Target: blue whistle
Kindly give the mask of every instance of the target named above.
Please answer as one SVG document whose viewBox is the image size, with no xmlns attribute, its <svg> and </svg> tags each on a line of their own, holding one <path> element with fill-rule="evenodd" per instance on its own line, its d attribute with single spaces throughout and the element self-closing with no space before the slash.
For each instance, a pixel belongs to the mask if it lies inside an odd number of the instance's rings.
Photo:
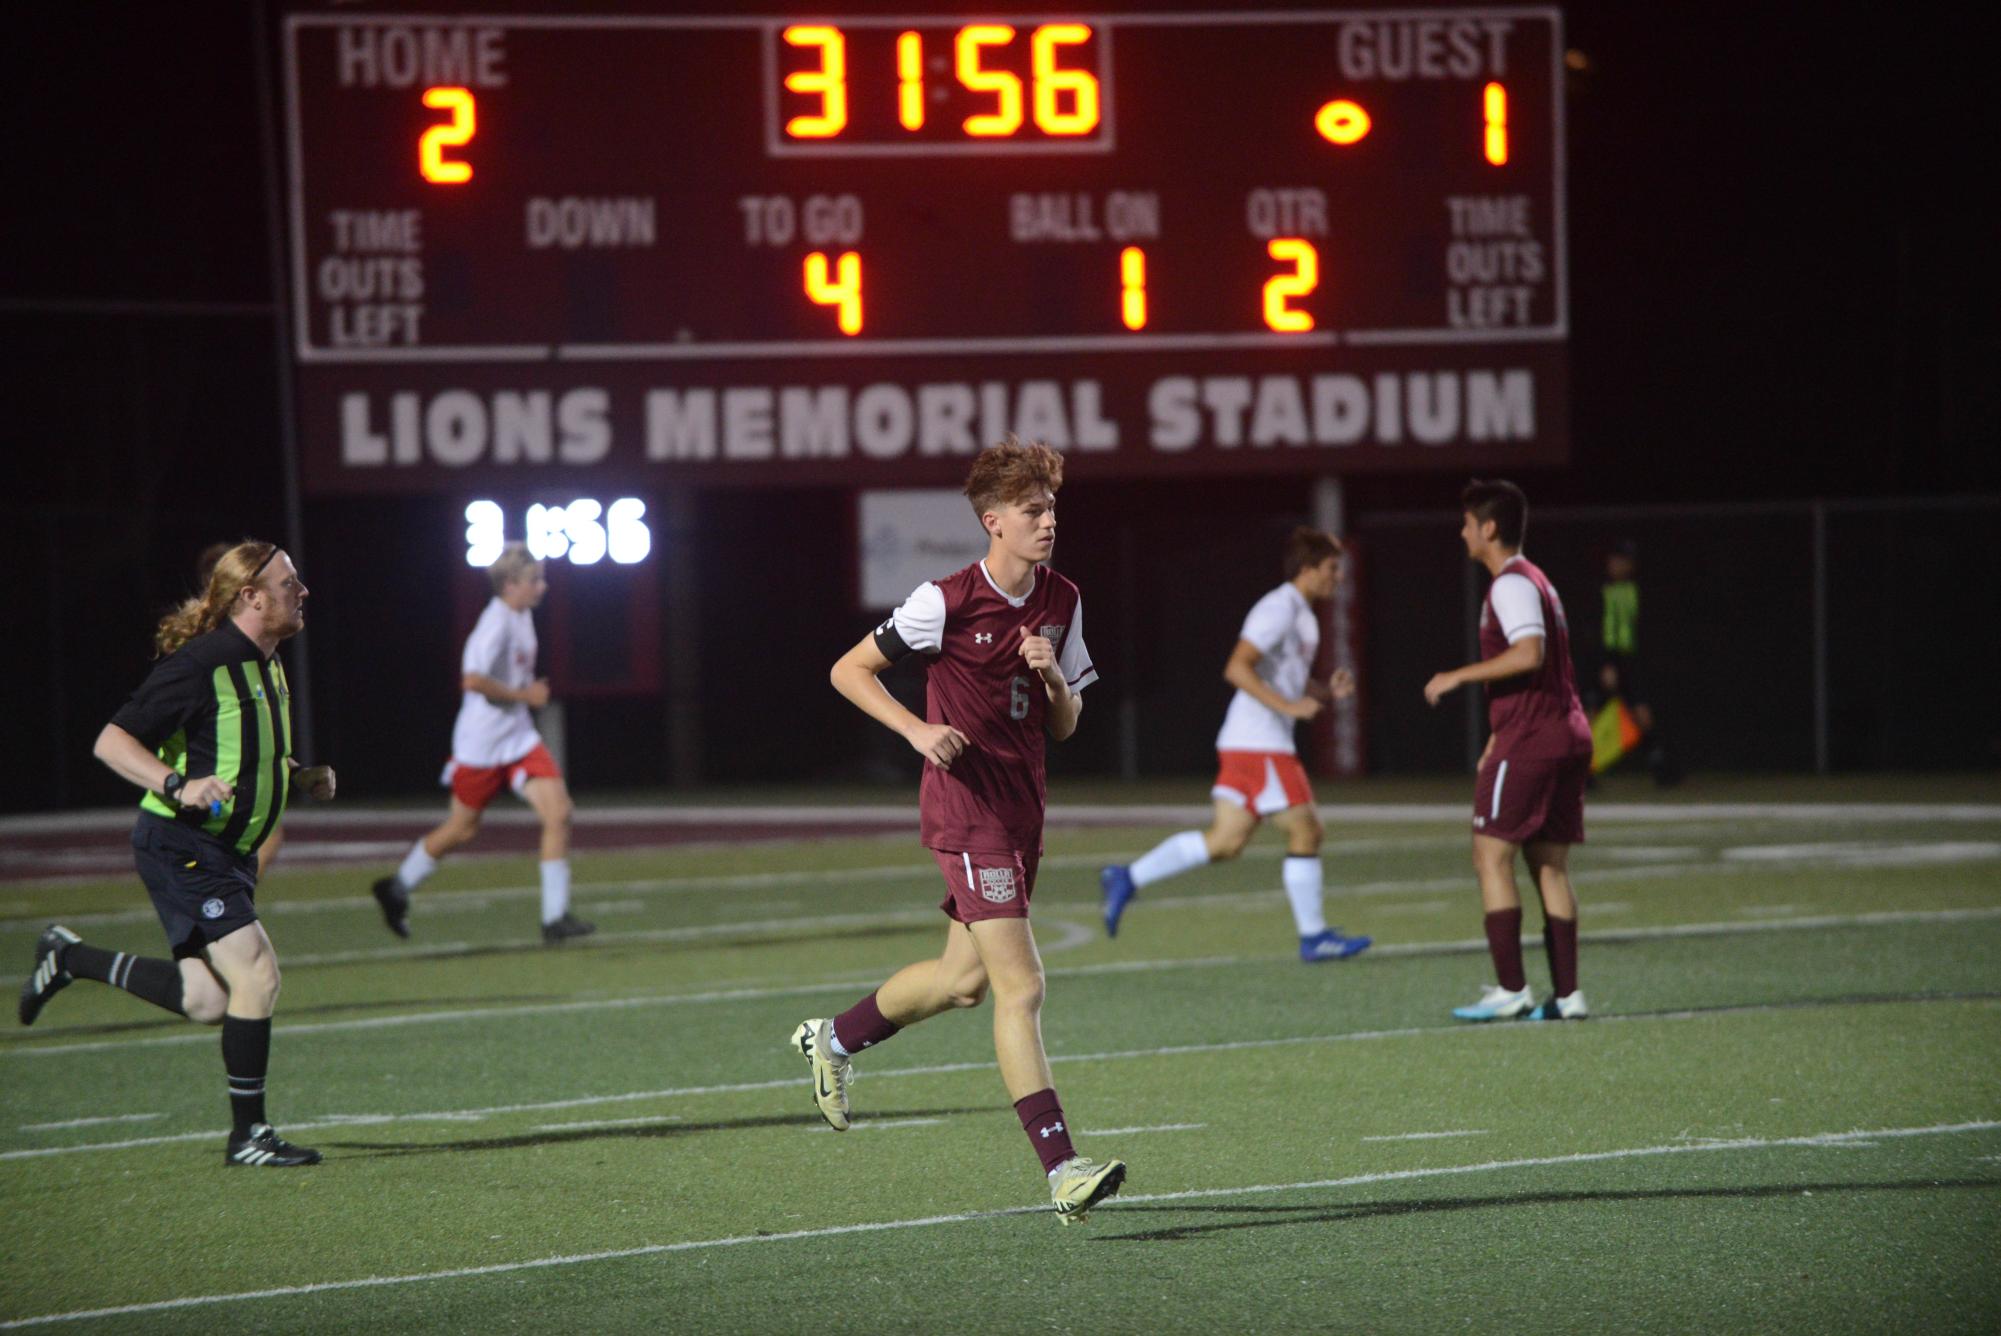
<svg viewBox="0 0 2001 1336">
<path fill-rule="evenodd" d="M 218 817 L 222 814 L 223 808 L 223 803 L 219 800 L 212 800 L 210 807 L 211 817 Z"/>
</svg>

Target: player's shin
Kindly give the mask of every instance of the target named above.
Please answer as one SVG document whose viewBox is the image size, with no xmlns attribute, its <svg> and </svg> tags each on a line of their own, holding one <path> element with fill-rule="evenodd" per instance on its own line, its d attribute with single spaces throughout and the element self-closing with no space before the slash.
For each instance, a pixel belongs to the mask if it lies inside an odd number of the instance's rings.
<svg viewBox="0 0 2001 1336">
<path fill-rule="evenodd" d="M 77 978 L 103 982 L 172 1013 L 185 1015 L 182 977 L 178 965 L 172 960 L 144 957 L 98 948 L 79 941 L 63 952 L 61 967 Z"/>
</svg>

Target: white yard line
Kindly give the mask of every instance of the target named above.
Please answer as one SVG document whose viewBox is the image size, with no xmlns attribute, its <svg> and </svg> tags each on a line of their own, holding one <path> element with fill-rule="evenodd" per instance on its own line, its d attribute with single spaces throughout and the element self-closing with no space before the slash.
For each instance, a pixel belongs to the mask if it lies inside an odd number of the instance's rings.
<svg viewBox="0 0 2001 1336">
<path fill-rule="evenodd" d="M 723 989 L 705 992 L 454 1009 L 281 1026 L 287 1040 L 307 1035 L 515 1017 L 780 998 L 824 993 L 866 985 L 877 980 L 855 976 L 848 979 L 775 987 Z M 1583 944 L 1901 924 L 1971 922 L 2001 917 L 2001 906 L 1937 911 L 1895 911 L 1604 930 L 1579 934 Z M 0 1058 L 26 1058 L 215 1042 L 211 1031 L 194 1031 L 139 1038 L 57 1044 L 13 1043 L 0 1052 Z M 1266 961 L 1265 957 L 1227 956 L 1121 962 L 1048 969 L 1050 978 L 1223 967 Z M 1442 942 L 1397 943 L 1373 946 L 1368 954 L 1377 958 L 1464 954 L 1487 949 L 1485 938 Z M 895 915 L 836 916 L 845 921 L 880 922 Z M 1524 935 L 1523 941 L 1533 947 L 1540 939 Z"/>
<path fill-rule="evenodd" d="M 687 1086 L 419 1113 L 323 1115 L 314 1120 L 285 1124 L 287 1133 L 411 1122 L 476 1122 L 491 1117 L 628 1103 L 797 1088 L 802 1078 L 788 1078 Z M 1494 1036 L 1531 1036 L 1557 1027 L 1529 1025 L 1475 1025 L 1451 1024 L 1263 1038 L 1073 1054 L 1049 1053 L 1050 1064 L 1086 1064 L 1251 1051 L 1287 1047 L 1373 1042 L 1410 1038 L 1459 1036 L 1478 1042 L 1495 1042 Z M 0 1162 L 224 1138 L 220 1130 L 132 1138 L 113 1142 L 0 1151 Z M 1628 1016 L 1614 1014 L 1594 1019 L 1595 1025 L 1669 1023 L 1713 1019 L 1723 1015 L 1758 1015 L 1803 1009 L 1794 1005 L 1752 1004 L 1743 1006 Z M 995 1061 L 978 1061 L 868 1070 L 870 1082 L 996 1070 Z"/>
<path fill-rule="evenodd" d="M 532 1130 L 539 1132 L 600 1130 L 612 1128 L 676 1124 L 686 1122 L 684 1117 L 677 1115 L 659 1115 L 624 1119 L 596 1120 L 535 1125 Z"/>
<path fill-rule="evenodd" d="M 1202 1130 L 1209 1125 L 1198 1123 L 1176 1123 L 1172 1124 L 1102 1128 L 1090 1128 L 1090 1136 L 1116 1136 Z"/>
<path fill-rule="evenodd" d="M 26 1132 L 57 1130 L 109 1124 L 150 1121 L 165 1117 L 160 1113 L 141 1113 L 77 1118 L 63 1121 L 22 1125 L 18 1130 Z"/>
<path fill-rule="evenodd" d="M 1491 1134 L 1486 1128 L 1466 1130 L 1406 1133 L 1402 1134 L 1366 1136 L 1359 1138 L 1364 1142 L 1389 1142 L 1450 1139 Z"/>
<path fill-rule="evenodd" d="M 898 1119 L 857 1119 L 851 1123 L 849 1131 L 867 1131 L 942 1124 L 945 1119 L 938 1117 L 921 1117 Z M 802 1129 L 809 1133 L 832 1133 L 836 1130 L 830 1126 L 823 1125 Z"/>
<path fill-rule="evenodd" d="M 37 1315 L 0 1322 L 0 1331 L 71 1321 L 169 1311 L 225 1303 L 288 1298 L 302 1295 L 475 1277 L 730 1247 L 780 1243 L 988 1221 L 1048 1211 L 1046 1205 L 723 1237 L 556 1256 L 445 1270 L 359 1278 Z M 1678 1142 L 1601 1151 L 1370 1173 L 1335 1178 L 1139 1194 L 1117 1199 L 1131 1205 L 1371 1186 L 1379 1184 L 1645 1158 L 1741 1151 L 1830 1148 L 1882 1139 L 1899 1139 L 1985 1132 L 2001 1128 L 2001 1122 L 1981 1121 L 1925 1126 L 1697 1143 Z M 1117 1217 L 1118 1205 L 1103 1207 L 1100 1222 Z"/>
</svg>

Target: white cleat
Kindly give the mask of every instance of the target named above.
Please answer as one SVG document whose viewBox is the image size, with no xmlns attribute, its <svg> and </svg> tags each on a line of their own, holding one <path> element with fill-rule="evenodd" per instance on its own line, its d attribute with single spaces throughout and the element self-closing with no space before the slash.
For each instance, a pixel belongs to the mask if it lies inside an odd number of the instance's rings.
<svg viewBox="0 0 2001 1336">
<path fill-rule="evenodd" d="M 835 1053 L 832 1047 L 832 1020 L 825 1018 L 803 1020 L 793 1034 L 792 1043 L 809 1064 L 813 1079 L 813 1097 L 819 1111 L 835 1131 L 846 1131 L 850 1125 L 847 1086 L 853 1075 L 850 1060 Z"/>
<path fill-rule="evenodd" d="M 1535 1002 L 1530 989 L 1526 987 L 1517 992 L 1495 985 L 1487 987 L 1478 1003 L 1454 1008 L 1453 1015 L 1458 1019 L 1481 1022 L 1522 1017 L 1534 1010 Z"/>
<path fill-rule="evenodd" d="M 1061 1223 L 1066 1225 L 1083 1222 L 1093 1206 L 1117 1194 L 1126 1177 L 1127 1167 L 1123 1161 L 1112 1160 L 1100 1165 L 1086 1157 L 1074 1156 L 1061 1164 L 1050 1178 L 1052 1203 Z"/>
<path fill-rule="evenodd" d="M 1583 1020 L 1590 1016 L 1581 988 L 1561 997 L 1551 997 L 1533 1010 L 1529 1018 L 1536 1021 L 1559 1020 Z"/>
</svg>

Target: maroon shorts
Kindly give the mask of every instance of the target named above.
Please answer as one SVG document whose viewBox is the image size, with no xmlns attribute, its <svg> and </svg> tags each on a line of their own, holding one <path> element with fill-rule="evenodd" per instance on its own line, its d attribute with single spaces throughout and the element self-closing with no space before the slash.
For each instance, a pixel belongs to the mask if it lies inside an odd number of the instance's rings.
<svg viewBox="0 0 2001 1336">
<path fill-rule="evenodd" d="M 1491 755 L 1478 771 L 1473 818 L 1473 831 L 1517 845 L 1532 843 L 1578 844 L 1584 842 L 1583 798 L 1592 757 L 1588 754 L 1569 758 L 1521 759 Z"/>
<path fill-rule="evenodd" d="M 932 851 L 949 890 L 939 906 L 951 919 L 963 923 L 1006 917 L 1027 917 L 1040 852 Z"/>
</svg>

